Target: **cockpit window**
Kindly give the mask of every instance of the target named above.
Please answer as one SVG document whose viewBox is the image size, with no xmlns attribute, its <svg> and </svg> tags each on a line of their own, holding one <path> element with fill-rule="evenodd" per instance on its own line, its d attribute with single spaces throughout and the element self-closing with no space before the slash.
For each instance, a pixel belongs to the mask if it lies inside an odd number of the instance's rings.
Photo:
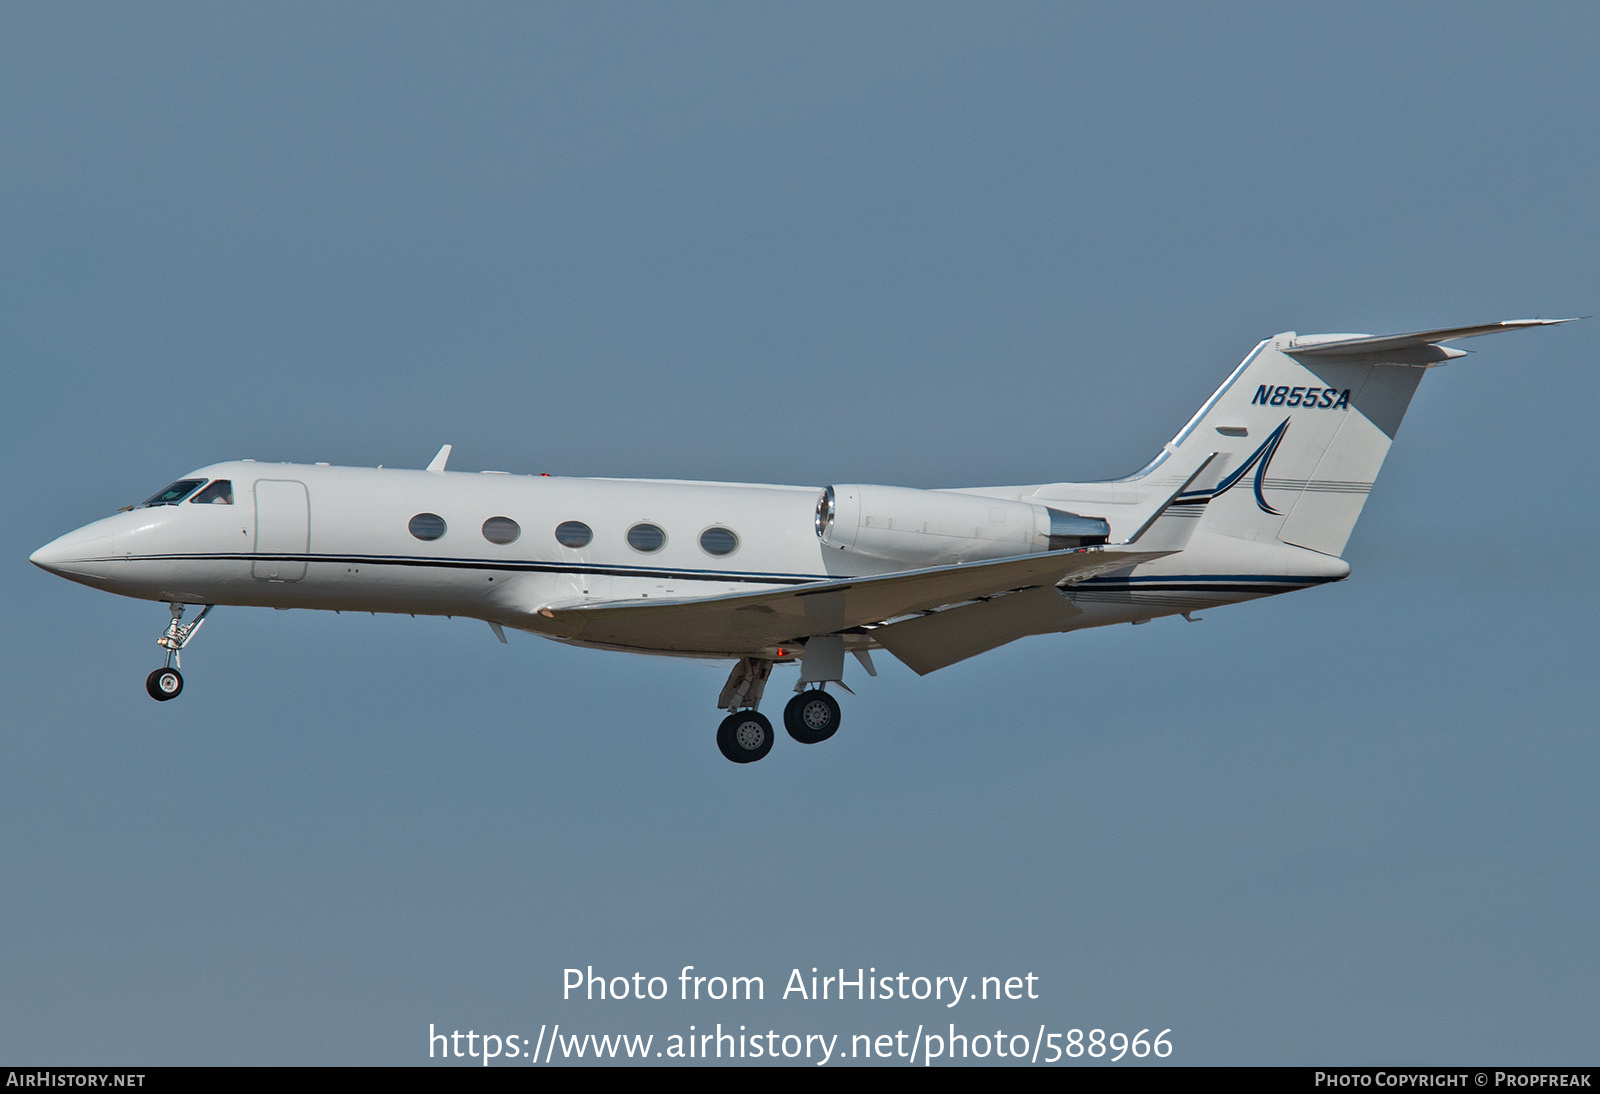
<svg viewBox="0 0 1600 1094">
<path fill-rule="evenodd" d="M 230 480 L 214 480 L 211 484 L 190 499 L 190 504 L 206 504 L 229 505 L 233 504 L 233 494 Z"/>
<path fill-rule="evenodd" d="M 205 483 L 205 479 L 184 479 L 173 483 L 134 508 L 142 508 L 177 504 Z"/>
</svg>

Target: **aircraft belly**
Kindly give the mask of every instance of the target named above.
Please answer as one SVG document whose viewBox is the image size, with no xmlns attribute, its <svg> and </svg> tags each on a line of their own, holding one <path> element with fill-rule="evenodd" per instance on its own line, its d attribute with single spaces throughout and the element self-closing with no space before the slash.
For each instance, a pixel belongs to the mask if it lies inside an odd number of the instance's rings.
<svg viewBox="0 0 1600 1094">
<path fill-rule="evenodd" d="M 291 580 L 260 578 L 260 563 L 251 556 L 215 559 L 140 559 L 111 564 L 105 585 L 115 591 L 148 599 L 223 605 L 462 616 L 488 619 L 502 613 L 492 600 L 497 589 L 513 583 L 503 575 L 468 569 L 441 570 L 366 561 L 328 560 L 303 562 L 304 576 Z"/>
<path fill-rule="evenodd" d="M 137 598 L 188 603 L 254 603 L 244 598 L 255 583 L 251 577 L 249 562 L 235 559 L 218 559 L 176 564 L 171 559 L 143 557 L 108 558 L 96 564 L 96 584 L 118 594 Z"/>
<path fill-rule="evenodd" d="M 1085 613 L 1064 629 L 1079 629 L 1191 612 L 1254 599 L 1292 590 L 1302 586 L 1287 586 L 1280 588 L 1246 591 L 1237 589 L 1228 591 L 1103 589 L 1072 590 L 1065 595 Z"/>
<path fill-rule="evenodd" d="M 326 608 L 488 618 L 496 614 L 496 597 L 505 589 L 535 575 L 514 575 L 471 568 L 436 568 L 374 562 L 313 562 L 302 591 L 289 586 L 279 586 L 281 596 L 298 599 L 303 595 L 313 606 Z"/>
<path fill-rule="evenodd" d="M 674 614 L 671 619 L 659 619 L 647 613 L 626 618 L 594 619 L 562 615 L 555 619 L 538 611 L 523 610 L 504 622 L 519 629 L 588 646 L 687 656 L 736 657 L 767 651 L 774 643 L 769 613 L 751 612 L 745 628 L 711 616 L 701 620 Z M 637 595 L 610 599 L 609 604 L 648 606 L 652 600 L 710 597 L 758 591 L 769 586 L 716 582 L 671 582 L 659 585 L 647 579 L 616 579 L 612 592 L 624 586 Z M 803 637 L 797 634 L 783 639 Z"/>
</svg>

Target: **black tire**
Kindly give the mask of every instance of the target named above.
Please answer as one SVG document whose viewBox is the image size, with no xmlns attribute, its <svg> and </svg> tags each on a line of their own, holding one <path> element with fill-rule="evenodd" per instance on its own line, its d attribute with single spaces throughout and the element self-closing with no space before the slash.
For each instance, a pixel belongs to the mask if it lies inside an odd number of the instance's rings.
<svg viewBox="0 0 1600 1094">
<path fill-rule="evenodd" d="M 171 668 L 156 669 L 148 675 L 146 685 L 148 694 L 158 701 L 166 701 L 176 697 L 182 692 L 183 680 L 178 670 Z"/>
<path fill-rule="evenodd" d="M 774 742 L 774 732 L 769 719 L 754 710 L 734 712 L 723 720 L 717 732 L 717 744 L 723 755 L 729 760 L 736 763 L 750 763 L 761 759 L 769 753 Z"/>
<path fill-rule="evenodd" d="M 819 743 L 832 737 L 838 730 L 842 716 L 840 706 L 832 696 L 818 688 L 797 693 L 786 705 L 784 712 L 785 727 L 791 737 L 803 744 Z"/>
</svg>

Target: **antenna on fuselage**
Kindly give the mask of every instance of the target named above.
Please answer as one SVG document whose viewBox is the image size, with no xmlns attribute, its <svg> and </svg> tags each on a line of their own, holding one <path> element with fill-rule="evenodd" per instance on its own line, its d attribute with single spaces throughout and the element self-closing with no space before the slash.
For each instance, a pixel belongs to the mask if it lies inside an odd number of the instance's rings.
<svg viewBox="0 0 1600 1094">
<path fill-rule="evenodd" d="M 444 444 L 425 470 L 433 472 L 443 472 L 445 468 L 452 449 L 451 444 Z"/>
</svg>

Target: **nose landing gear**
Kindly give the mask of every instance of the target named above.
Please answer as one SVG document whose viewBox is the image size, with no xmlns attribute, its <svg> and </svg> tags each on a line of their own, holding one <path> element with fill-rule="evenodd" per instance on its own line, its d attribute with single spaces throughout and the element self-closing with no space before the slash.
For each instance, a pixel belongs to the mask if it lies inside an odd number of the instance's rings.
<svg viewBox="0 0 1600 1094">
<path fill-rule="evenodd" d="M 181 651 L 194 637 L 213 605 L 205 605 L 197 616 L 186 625 L 181 621 L 187 606 L 173 601 L 169 606 L 172 618 L 165 633 L 157 640 L 157 644 L 166 650 L 166 667 L 150 672 L 145 683 L 149 696 L 158 701 L 167 701 L 180 694 L 183 687 L 183 679 L 181 673 Z"/>
</svg>

